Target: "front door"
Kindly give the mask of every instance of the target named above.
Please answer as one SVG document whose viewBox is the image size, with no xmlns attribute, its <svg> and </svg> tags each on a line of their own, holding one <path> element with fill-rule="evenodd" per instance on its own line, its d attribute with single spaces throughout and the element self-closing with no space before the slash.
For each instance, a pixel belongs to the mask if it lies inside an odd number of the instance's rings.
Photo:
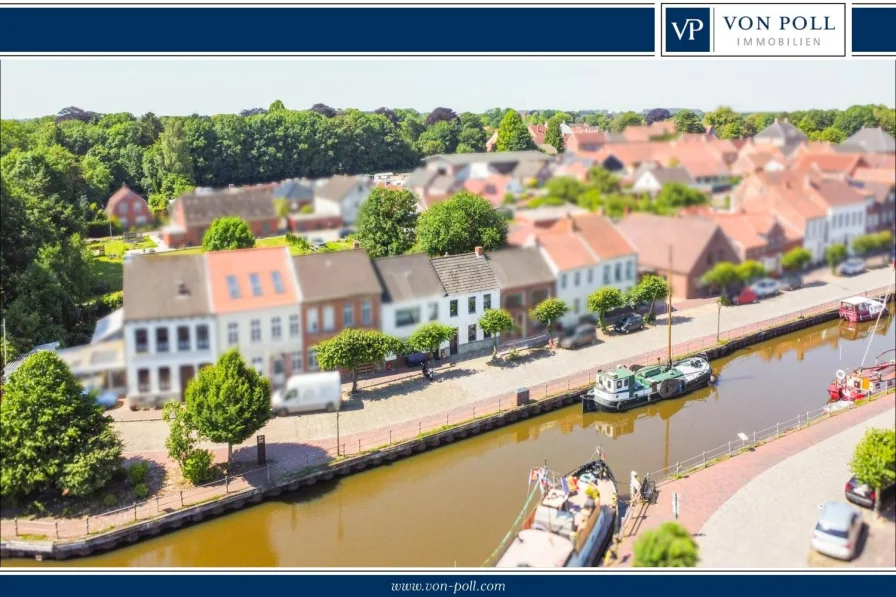
<svg viewBox="0 0 896 597">
<path fill-rule="evenodd" d="M 458 334 L 456 331 L 450 343 L 450 354 L 455 356 L 458 352 Z"/>
<path fill-rule="evenodd" d="M 181 399 L 183 400 L 185 396 L 185 391 L 190 381 L 194 378 L 195 374 L 195 368 L 191 365 L 185 365 L 180 367 L 180 385 Z"/>
</svg>

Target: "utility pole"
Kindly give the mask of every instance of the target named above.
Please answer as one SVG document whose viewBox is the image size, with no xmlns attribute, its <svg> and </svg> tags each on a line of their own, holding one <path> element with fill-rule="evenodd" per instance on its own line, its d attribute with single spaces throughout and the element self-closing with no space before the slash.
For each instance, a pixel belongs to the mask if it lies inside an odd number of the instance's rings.
<svg viewBox="0 0 896 597">
<path fill-rule="evenodd" d="M 673 265 L 673 246 L 669 244 L 669 269 L 668 278 L 669 286 L 667 295 L 668 299 L 667 311 L 668 329 L 667 363 L 670 368 L 672 364 L 672 287 Z"/>
</svg>

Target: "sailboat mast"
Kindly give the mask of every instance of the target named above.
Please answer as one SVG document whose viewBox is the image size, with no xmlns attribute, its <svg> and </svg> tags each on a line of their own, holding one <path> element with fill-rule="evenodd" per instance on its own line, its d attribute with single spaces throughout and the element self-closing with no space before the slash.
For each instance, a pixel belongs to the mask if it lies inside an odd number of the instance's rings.
<svg viewBox="0 0 896 597">
<path fill-rule="evenodd" d="M 673 246 L 669 245 L 669 265 L 668 278 L 667 307 L 668 336 L 667 355 L 667 363 L 671 368 L 672 360 L 672 294 Z"/>
</svg>

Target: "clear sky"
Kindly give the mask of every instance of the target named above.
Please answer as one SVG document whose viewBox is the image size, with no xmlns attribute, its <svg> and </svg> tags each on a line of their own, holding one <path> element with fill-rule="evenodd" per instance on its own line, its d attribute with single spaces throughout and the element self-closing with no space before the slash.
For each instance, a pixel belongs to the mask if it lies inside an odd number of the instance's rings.
<svg viewBox="0 0 896 597">
<path fill-rule="evenodd" d="M 280 98 L 288 108 L 303 109 L 320 102 L 339 108 L 370 110 L 383 106 L 428 111 L 439 105 L 459 111 L 481 112 L 492 107 L 618 110 L 685 107 L 709 110 L 727 104 L 740 111 L 786 111 L 815 108 L 828 109 L 868 103 L 894 105 L 896 73 L 890 60 L 747 60 L 595 59 L 180 59 L 127 59 L 4 59 L 0 65 L 0 114 L 4 118 L 25 118 L 53 114 L 70 105 L 102 113 L 123 112 L 169 115 L 232 113 L 251 107 L 265 107 Z"/>
</svg>

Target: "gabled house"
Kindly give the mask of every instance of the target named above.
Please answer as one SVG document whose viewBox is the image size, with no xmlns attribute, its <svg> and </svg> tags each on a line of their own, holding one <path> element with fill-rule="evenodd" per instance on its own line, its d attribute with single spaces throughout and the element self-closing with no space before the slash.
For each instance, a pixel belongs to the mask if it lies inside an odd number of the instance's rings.
<svg viewBox="0 0 896 597">
<path fill-rule="evenodd" d="M 594 130 L 595 131 L 589 131 L 571 132 L 565 139 L 565 150 L 570 153 L 591 152 L 599 151 L 608 141 L 607 135 L 602 132 Z"/>
<path fill-rule="evenodd" d="M 290 214 L 295 214 L 300 212 L 302 208 L 308 205 L 313 205 L 314 199 L 314 185 L 312 181 L 305 179 L 288 179 L 283 181 L 273 190 L 272 195 L 273 199 L 282 199 L 288 202 Z"/>
<path fill-rule="evenodd" d="M 106 215 L 110 220 L 114 218 L 120 223 L 123 229 L 127 229 L 152 223 L 153 217 L 146 200 L 123 183 L 121 188 L 108 199 L 104 211 Z"/>
<path fill-rule="evenodd" d="M 162 236 L 166 245 L 173 248 L 201 245 L 203 236 L 214 220 L 223 217 L 239 217 L 248 224 L 254 236 L 258 238 L 276 235 L 279 231 L 280 219 L 274 207 L 272 186 L 267 185 L 255 187 L 231 188 L 218 190 L 199 188 L 178 198 L 173 204 L 170 223 L 162 229 Z"/>
<path fill-rule="evenodd" d="M 372 189 L 372 182 L 369 178 L 343 175 L 334 175 L 316 190 L 314 199 L 315 211 L 319 215 L 339 216 L 346 225 L 352 225 L 357 221 L 361 206 L 367 199 Z"/>
<path fill-rule="evenodd" d="M 723 213 L 708 211 L 701 217 L 706 217 L 718 223 L 722 230 L 736 250 L 740 261 L 751 260 L 760 262 L 770 272 L 780 272 L 781 257 L 793 248 L 802 246 L 803 238 L 795 229 L 780 222 L 774 214 L 761 212 L 750 212 Z"/>
<path fill-rule="evenodd" d="M 672 183 L 679 183 L 693 188 L 697 187 L 696 183 L 686 168 L 680 166 L 674 167 L 642 167 L 634 174 L 634 182 L 632 186 L 632 191 L 639 194 L 643 193 L 647 193 L 653 196 L 657 195 L 662 189 L 664 185 Z"/>
<path fill-rule="evenodd" d="M 205 254 L 212 313 L 216 316 L 219 355 L 233 348 L 237 348 L 247 363 L 262 375 L 270 379 L 275 387 L 281 386 L 289 376 L 302 371 L 302 341 L 299 305 L 301 298 L 289 250 L 284 247 L 274 247 L 212 252 Z M 189 342 L 189 337 L 179 338 L 178 342 Z"/>
<path fill-rule="evenodd" d="M 854 152 L 878 154 L 892 154 L 896 153 L 896 140 L 880 127 L 870 128 L 864 127 L 853 135 L 841 143 L 837 148 L 838 151 Z"/>
<path fill-rule="evenodd" d="M 440 314 L 440 320 L 458 329 L 455 338 L 449 343 L 448 351 L 451 355 L 479 350 L 487 347 L 494 340 L 479 327 L 479 319 L 486 310 L 500 307 L 501 293 L 499 285 L 481 246 L 472 253 L 432 258 L 431 264 L 445 292 L 439 306 L 439 313 L 447 312 L 447 318 Z"/>
<path fill-rule="evenodd" d="M 501 293 L 501 307 L 510 313 L 515 325 L 512 331 L 502 334 L 502 340 L 530 337 L 544 332 L 545 328 L 538 322 L 530 318 L 529 311 L 546 299 L 556 295 L 556 281 L 552 271 L 538 249 L 513 247 L 502 249 L 488 253 L 486 257 L 497 280 Z"/>
<path fill-rule="evenodd" d="M 407 339 L 419 325 L 431 322 L 439 322 L 451 325 L 448 312 L 442 305 L 446 293 L 428 255 L 424 253 L 411 254 L 375 259 L 373 265 L 383 290 L 381 301 L 382 305 L 382 331 L 398 338 Z"/>
<path fill-rule="evenodd" d="M 752 141 L 756 146 L 767 145 L 777 148 L 785 155 L 789 155 L 796 151 L 800 145 L 808 143 L 808 136 L 787 120 L 776 119 L 776 121 L 752 137 Z"/>
<path fill-rule="evenodd" d="M 866 230 L 870 233 L 888 230 L 893 231 L 896 220 L 896 168 L 857 168 L 849 180 L 850 184 L 866 195 L 873 197 L 874 201 L 868 210 L 866 226 Z"/>
</svg>

